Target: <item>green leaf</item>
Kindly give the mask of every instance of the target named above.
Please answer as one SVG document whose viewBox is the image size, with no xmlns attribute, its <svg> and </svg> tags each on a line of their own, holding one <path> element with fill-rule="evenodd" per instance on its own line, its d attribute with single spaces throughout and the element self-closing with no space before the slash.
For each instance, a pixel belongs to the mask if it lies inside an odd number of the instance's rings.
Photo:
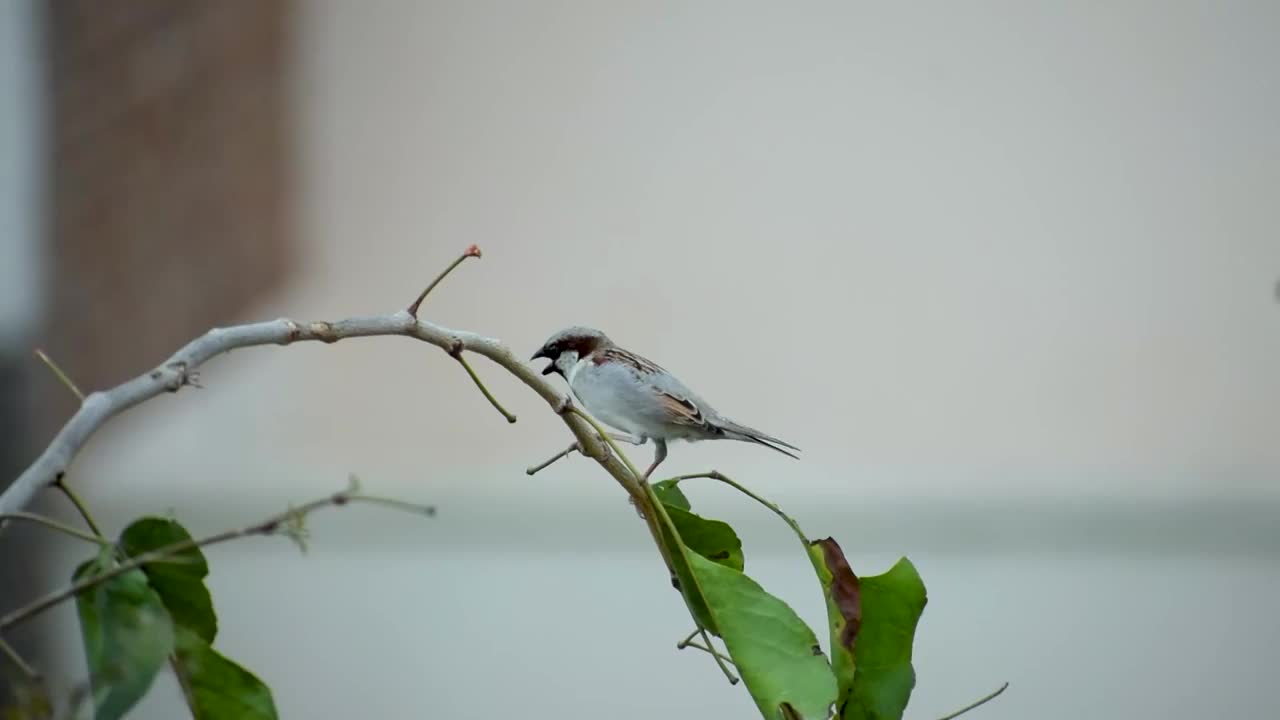
<svg viewBox="0 0 1280 720">
<path fill-rule="evenodd" d="M 681 592 L 696 622 L 703 628 L 722 638 L 744 682 L 763 716 L 769 720 L 792 718 L 825 720 L 837 694 L 836 681 L 811 629 L 782 601 L 766 592 L 756 583 L 737 569 L 706 558 L 681 540 L 682 534 L 674 517 L 683 511 L 660 502 L 656 493 L 649 493 L 650 502 L 662 509 L 657 518 L 664 550 L 678 579 Z M 701 523 L 715 523 L 687 513 Z"/>
<path fill-rule="evenodd" d="M 193 716 L 197 720 L 275 720 L 277 715 L 270 689 L 251 672 L 213 650 L 203 638 L 192 630 L 180 627 L 177 631 L 176 667 Z"/>
<path fill-rule="evenodd" d="M 210 594 L 203 580 L 208 574 L 208 564 L 199 548 L 192 547 L 162 561 L 146 564 L 143 569 L 145 577 L 173 618 L 176 644 L 174 662 L 190 709 L 196 720 L 276 719 L 276 712 L 270 689 L 249 671 L 215 651 L 211 646 L 217 631 L 217 622 Z M 133 522 L 122 534 L 118 545 L 126 555 L 133 557 L 191 539 L 191 534 L 177 522 L 166 518 L 146 517 Z"/>
<path fill-rule="evenodd" d="M 665 503 L 668 514 L 685 545 L 691 550 L 708 559 L 738 571 L 743 571 L 744 563 L 741 541 L 732 528 L 725 522 L 704 518 L 686 510 Z"/>
<path fill-rule="evenodd" d="M 697 577 L 690 564 L 690 557 L 696 555 L 684 546 L 674 525 L 665 513 L 658 513 L 657 523 L 664 556 L 668 559 L 673 576 L 673 583 L 682 596 L 693 618 L 698 625 L 714 634 L 719 634 L 718 627 L 704 596 Z M 651 491 L 648 498 L 654 506 L 665 508 Z"/>
<path fill-rule="evenodd" d="M 691 510 L 691 504 L 683 492 L 679 489 L 678 484 L 675 480 L 665 480 L 651 485 L 655 494 L 662 503 L 669 507 L 675 507 L 682 510 Z"/>
<path fill-rule="evenodd" d="M 118 720 L 148 692 L 156 674 L 164 664 L 174 645 L 173 625 L 159 596 L 151 589 L 144 574 L 136 568 L 87 589 L 75 597 L 93 690 L 97 720 Z M 76 569 L 73 578 L 78 580 L 103 573 L 114 565 L 113 548 L 105 548 L 95 559 L 84 562 Z"/>
<path fill-rule="evenodd" d="M 208 564 L 199 548 L 193 547 L 161 562 L 149 563 L 142 568 L 153 589 L 158 593 L 176 625 L 190 629 L 207 643 L 212 643 L 217 633 L 217 621 L 210 594 L 203 581 L 208 574 Z M 144 517 L 132 523 L 121 535 L 119 544 L 122 551 L 131 557 L 178 543 L 191 540 L 191 535 L 177 522 L 170 519 L 157 517 Z"/>
<path fill-rule="evenodd" d="M 839 685 L 838 715 L 843 720 L 901 720 L 915 683 L 915 676 L 911 661 L 914 633 L 927 601 L 926 590 L 918 573 L 908 559 L 902 558 L 887 572 L 881 575 L 859 578 L 855 576 L 838 544 L 831 537 L 810 543 L 809 552 L 825 591 L 831 630 L 832 665 Z"/>
<path fill-rule="evenodd" d="M 781 717 L 825 720 L 837 695 L 837 682 L 813 632 L 786 603 L 768 593 L 752 579 L 740 572 L 690 552 L 689 560 L 722 638 L 737 669 L 764 718 L 771 720 Z"/>
</svg>

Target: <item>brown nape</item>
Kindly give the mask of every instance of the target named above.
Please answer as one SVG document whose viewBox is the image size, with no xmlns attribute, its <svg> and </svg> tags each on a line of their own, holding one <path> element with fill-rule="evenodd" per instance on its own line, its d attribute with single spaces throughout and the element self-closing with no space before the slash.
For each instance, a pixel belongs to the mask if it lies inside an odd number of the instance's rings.
<svg viewBox="0 0 1280 720">
<path fill-rule="evenodd" d="M 606 336 L 600 335 L 582 335 L 580 336 L 572 336 L 564 338 L 561 343 L 561 351 L 570 350 L 577 352 L 579 359 L 584 357 L 598 349 L 612 344 Z"/>
</svg>

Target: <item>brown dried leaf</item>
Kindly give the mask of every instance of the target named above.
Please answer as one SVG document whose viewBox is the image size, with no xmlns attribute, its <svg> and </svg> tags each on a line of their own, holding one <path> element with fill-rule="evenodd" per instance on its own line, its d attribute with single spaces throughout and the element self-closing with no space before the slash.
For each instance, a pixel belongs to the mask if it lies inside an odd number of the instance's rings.
<svg viewBox="0 0 1280 720">
<path fill-rule="evenodd" d="M 839 545 L 833 538 L 829 537 L 811 542 L 811 547 L 816 546 L 822 550 L 824 563 L 831 576 L 829 591 L 830 601 L 844 619 L 844 624 L 839 633 L 838 638 L 841 645 L 851 652 L 861 624 L 862 614 L 859 580 L 852 570 Z"/>
</svg>

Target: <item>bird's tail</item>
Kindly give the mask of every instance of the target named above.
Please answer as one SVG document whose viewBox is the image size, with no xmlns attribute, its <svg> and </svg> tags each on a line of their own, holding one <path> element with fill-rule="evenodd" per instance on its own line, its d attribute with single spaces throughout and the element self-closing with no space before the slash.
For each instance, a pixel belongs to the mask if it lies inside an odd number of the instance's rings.
<svg viewBox="0 0 1280 720">
<path fill-rule="evenodd" d="M 799 459 L 797 455 L 789 451 L 801 452 L 799 448 L 780 439 L 766 434 L 753 428 L 739 424 L 723 418 L 719 424 L 727 438 L 747 442 L 753 442 L 769 448 L 795 459 Z"/>
</svg>

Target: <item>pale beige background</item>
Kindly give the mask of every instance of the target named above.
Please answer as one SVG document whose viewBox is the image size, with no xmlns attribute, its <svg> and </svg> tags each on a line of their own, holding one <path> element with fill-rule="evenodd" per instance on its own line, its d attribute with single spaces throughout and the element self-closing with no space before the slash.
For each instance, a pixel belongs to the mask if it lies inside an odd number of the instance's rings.
<svg viewBox="0 0 1280 720">
<path fill-rule="evenodd" d="M 723 469 L 794 510 L 813 535 L 836 534 L 861 572 L 879 572 L 905 551 L 918 562 L 932 594 L 917 649 L 920 682 L 911 717 L 937 717 L 1009 679 L 1015 687 L 982 718 L 1263 717 L 1280 710 L 1270 671 L 1278 663 L 1276 481 L 1280 460 L 1280 311 L 1273 294 L 1280 263 L 1280 5 L 1272 3 L 687 3 L 339 2 L 304 3 L 299 101 L 304 257 L 301 279 L 250 317 L 316 319 L 396 310 L 469 242 L 485 249 L 432 296 L 425 314 L 444 323 L 500 336 L 525 353 L 565 324 L 592 324 L 666 365 L 729 414 L 806 448 L 800 464 L 747 445 L 675 446 L 667 470 Z M 529 480 L 522 469 L 565 444 L 565 430 L 528 391 L 478 360 L 478 368 L 521 421 L 507 427 L 443 353 L 402 339 L 240 352 L 205 369 L 206 390 L 161 399 L 101 434 L 80 463 L 85 487 L 114 520 L 170 508 L 204 532 L 249 520 L 339 486 L 351 470 L 378 492 L 441 504 L 441 518 L 428 524 L 356 509 L 316 520 L 314 552 L 299 560 L 284 541 L 254 541 L 212 552 L 224 650 L 269 678 L 286 717 L 750 717 L 745 691 L 723 687 L 714 665 L 672 649 L 688 623 L 621 492 L 579 458 Z M 747 536 L 748 568 L 819 625 L 822 605 L 785 533 L 751 506 L 708 486 L 690 491 L 701 508 L 735 522 Z M 167 679 L 144 717 L 172 717 L 173 690 Z M 68 658 L 78 655 L 71 616 L 61 615 Z"/>
</svg>

